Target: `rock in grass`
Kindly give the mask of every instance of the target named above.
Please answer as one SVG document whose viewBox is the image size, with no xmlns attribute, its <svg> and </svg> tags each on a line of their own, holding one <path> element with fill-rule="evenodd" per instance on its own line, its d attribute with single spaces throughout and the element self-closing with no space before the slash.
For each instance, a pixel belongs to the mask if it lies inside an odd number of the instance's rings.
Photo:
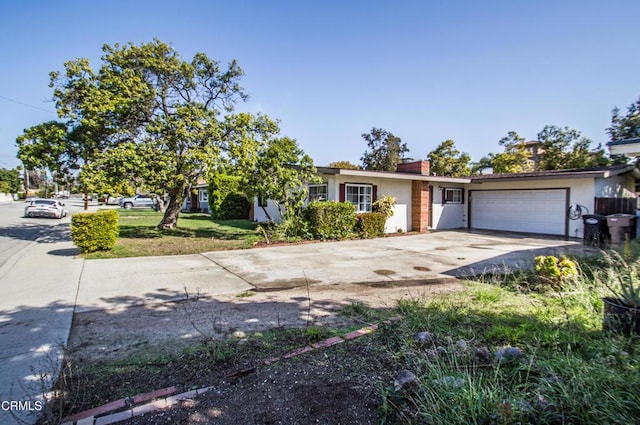
<svg viewBox="0 0 640 425">
<path fill-rule="evenodd" d="M 435 335 L 430 332 L 425 331 L 417 333 L 415 338 L 417 343 L 420 345 L 425 346 L 431 346 L 435 345 L 436 341 L 436 339 Z"/>
<path fill-rule="evenodd" d="M 477 362 L 481 364 L 490 364 L 492 361 L 492 357 L 491 353 L 487 347 L 480 347 L 475 350 L 474 357 Z"/>
<path fill-rule="evenodd" d="M 468 345 L 466 341 L 462 339 L 460 339 L 455 343 L 455 347 L 457 352 L 457 354 L 461 355 L 465 353 L 468 349 Z"/>
<path fill-rule="evenodd" d="M 394 387 L 396 391 L 412 392 L 416 390 L 418 385 L 417 378 L 415 374 L 408 370 L 402 370 L 398 372 L 398 373 L 394 382 Z"/>
<path fill-rule="evenodd" d="M 516 347 L 505 347 L 505 348 L 497 350 L 495 354 L 495 357 L 498 362 L 511 361 L 519 359 L 523 356 L 522 350 Z"/>
</svg>

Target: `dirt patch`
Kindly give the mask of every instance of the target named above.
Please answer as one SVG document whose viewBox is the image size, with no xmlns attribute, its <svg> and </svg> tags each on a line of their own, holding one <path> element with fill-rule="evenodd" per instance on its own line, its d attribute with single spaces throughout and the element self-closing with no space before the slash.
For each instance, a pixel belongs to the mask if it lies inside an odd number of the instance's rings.
<svg viewBox="0 0 640 425">
<path fill-rule="evenodd" d="M 301 331 L 292 331 L 288 340 L 267 344 L 249 335 L 275 328 L 303 328 L 312 326 L 322 330 L 330 328 L 360 327 L 366 324 L 365 320 L 348 318 L 338 314 L 345 307 L 356 304 L 376 309 L 392 309 L 401 298 L 419 298 L 460 289 L 460 283 L 381 288 L 355 285 L 311 286 L 308 298 L 306 287 L 277 292 L 251 293 L 211 298 L 193 298 L 185 301 L 131 307 L 120 310 L 86 312 L 75 315 L 69 343 L 70 359 L 89 371 L 92 365 L 112 365 L 123 370 L 107 379 L 100 376 L 87 377 L 93 396 L 76 406 L 75 413 L 124 397 L 174 385 L 181 391 L 210 386 L 216 389 L 181 406 L 130 419 L 124 424 L 229 424 L 376 423 L 381 388 L 392 385 L 395 369 L 375 342 L 376 334 L 268 365 L 263 364 L 266 358 L 281 355 L 308 344 Z M 198 359 L 191 358 L 190 347 L 202 346 L 202 341 L 230 339 L 239 341 L 232 354 L 222 353 L 225 360 L 220 362 L 216 344 L 209 343 L 210 352 L 198 352 Z M 141 370 L 139 358 L 158 358 L 165 354 L 172 360 L 159 364 L 141 362 L 146 370 Z M 135 365 L 127 367 L 132 358 L 138 359 Z"/>
<path fill-rule="evenodd" d="M 338 314 L 340 310 L 356 302 L 371 308 L 394 308 L 398 299 L 406 298 L 421 298 L 435 293 L 457 290 L 461 285 L 452 279 L 434 281 L 388 282 L 394 286 L 348 284 L 327 286 L 319 285 L 311 286 L 308 295 L 305 287 L 276 292 L 251 292 L 235 295 L 228 295 L 211 298 L 194 296 L 181 301 L 135 306 L 114 310 L 99 310 L 75 314 L 68 346 L 70 352 L 77 360 L 93 362 L 115 361 L 140 353 L 155 353 L 160 350 L 175 351 L 204 339 L 218 339 L 277 328 L 300 328 L 311 325 L 323 327 L 338 328 L 353 325 L 352 321 Z"/>
</svg>

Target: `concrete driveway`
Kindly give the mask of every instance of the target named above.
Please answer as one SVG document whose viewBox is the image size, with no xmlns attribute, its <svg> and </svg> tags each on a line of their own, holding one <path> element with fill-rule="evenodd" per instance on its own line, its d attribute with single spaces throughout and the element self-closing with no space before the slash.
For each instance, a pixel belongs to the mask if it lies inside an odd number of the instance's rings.
<svg viewBox="0 0 640 425">
<path fill-rule="evenodd" d="M 282 289 L 304 285 L 355 283 L 377 286 L 386 286 L 398 283 L 419 285 L 443 282 L 455 278 L 522 268 L 531 267 L 535 256 L 543 254 L 582 254 L 587 252 L 581 243 L 556 239 L 547 239 L 509 234 L 484 234 L 455 231 L 447 231 L 436 233 L 365 240 L 305 244 L 281 247 L 274 249 L 256 249 L 238 252 L 215 252 L 202 254 L 212 261 L 254 287 L 258 292 Z"/>
<path fill-rule="evenodd" d="M 332 285 L 352 283 L 374 286 L 434 284 L 461 277 L 532 266 L 535 255 L 548 254 L 583 254 L 589 252 L 580 242 L 505 234 L 483 234 L 454 231 L 366 240 L 302 244 L 168 257 L 155 257 L 85 261 L 76 302 L 76 312 L 105 308 L 118 308 L 138 304 L 167 301 L 195 295 L 214 297 L 221 294 L 238 293 L 248 290 L 263 291 L 283 290 L 307 285 Z"/>
</svg>

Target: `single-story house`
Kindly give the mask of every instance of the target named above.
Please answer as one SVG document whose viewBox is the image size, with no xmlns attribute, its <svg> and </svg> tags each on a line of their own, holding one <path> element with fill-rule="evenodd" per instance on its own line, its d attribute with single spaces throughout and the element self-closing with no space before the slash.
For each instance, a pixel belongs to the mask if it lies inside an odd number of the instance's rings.
<svg viewBox="0 0 640 425">
<path fill-rule="evenodd" d="M 317 167 L 318 174 L 323 179 L 322 183 L 309 186 L 309 201 L 316 200 L 348 201 L 354 204 L 358 213 L 371 211 L 373 202 L 382 195 L 390 195 L 397 199 L 394 214 L 387 222 L 385 230 L 389 233 L 400 231 L 414 230 L 424 232 L 432 227 L 432 222 L 439 223 L 438 229 L 463 227 L 461 222 L 441 218 L 446 203 L 448 202 L 447 209 L 461 209 L 461 205 L 451 203 L 460 199 L 461 193 L 450 189 L 442 194 L 435 188 L 461 188 L 471 180 L 467 178 L 438 177 L 429 175 L 429 161 L 417 161 L 399 164 L 397 172 L 366 171 L 325 167 Z M 272 200 L 257 200 L 252 209 L 253 219 L 260 222 L 278 217 L 278 209 Z"/>
<path fill-rule="evenodd" d="M 544 171 L 513 174 L 491 174 L 461 178 L 443 177 L 431 175 L 428 161 L 414 161 L 400 163 L 396 172 L 384 172 L 318 167 L 318 171 L 323 183 L 309 186 L 309 200 L 323 200 L 346 201 L 353 203 L 359 213 L 371 211 L 372 204 L 379 196 L 388 195 L 396 198 L 395 214 L 387 220 L 386 229 L 388 233 L 407 230 L 422 232 L 430 230 L 457 229 L 481 229 L 543 234 L 581 238 L 583 234 L 583 221 L 571 213 L 572 209 L 587 214 L 595 212 L 596 198 L 635 198 L 636 180 L 640 175 L 633 165 L 626 165 L 581 169 Z M 265 221 L 278 217 L 276 205 L 270 200 L 264 201 L 256 199 L 250 215 L 256 221 Z"/>
<path fill-rule="evenodd" d="M 208 200 L 208 184 L 202 180 L 198 180 L 197 184 L 192 188 L 191 196 L 184 199 L 182 207 L 182 211 L 187 212 L 200 212 L 208 214 L 210 212 L 210 208 Z"/>
</svg>

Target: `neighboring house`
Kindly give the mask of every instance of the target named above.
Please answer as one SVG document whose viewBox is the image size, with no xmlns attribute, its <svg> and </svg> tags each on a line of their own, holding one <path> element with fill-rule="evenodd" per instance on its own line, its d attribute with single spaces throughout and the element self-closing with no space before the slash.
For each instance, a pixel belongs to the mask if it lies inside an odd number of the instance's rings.
<svg viewBox="0 0 640 425">
<path fill-rule="evenodd" d="M 532 140 L 532 141 L 525 142 L 526 149 L 529 153 L 529 160 L 532 161 L 534 168 L 536 168 L 539 162 L 540 156 L 545 151 L 541 146 L 541 142 Z"/>
<path fill-rule="evenodd" d="M 421 232 L 446 229 L 480 229 L 542 234 L 581 238 L 583 234 L 583 221 L 578 217 L 569 217 L 572 206 L 579 205 L 583 214 L 594 213 L 596 198 L 635 198 L 636 175 L 640 176 L 634 166 L 624 165 L 583 169 L 543 171 L 513 174 L 493 174 L 461 178 L 430 176 L 428 160 L 400 163 L 397 172 L 384 172 L 318 167 L 318 174 L 322 177 L 323 183 L 309 186 L 309 199 L 344 201 L 352 202 L 359 213 L 371 211 L 372 202 L 380 196 L 387 194 L 397 199 L 394 215 L 387 222 L 386 231 L 391 232 L 411 230 Z M 279 217 L 275 204 L 271 201 L 262 202 L 256 201 L 252 209 L 252 219 L 260 222 Z"/>
<path fill-rule="evenodd" d="M 626 139 L 613 141 L 608 143 L 609 150 L 611 155 L 626 155 L 632 157 L 640 157 L 640 138 L 632 138 L 630 139 Z"/>
<path fill-rule="evenodd" d="M 182 211 L 189 212 L 196 212 L 209 213 L 210 209 L 208 199 L 208 184 L 204 182 L 204 180 L 199 179 L 197 184 L 193 187 L 192 192 L 190 197 L 185 198 L 183 202 Z"/>
</svg>

